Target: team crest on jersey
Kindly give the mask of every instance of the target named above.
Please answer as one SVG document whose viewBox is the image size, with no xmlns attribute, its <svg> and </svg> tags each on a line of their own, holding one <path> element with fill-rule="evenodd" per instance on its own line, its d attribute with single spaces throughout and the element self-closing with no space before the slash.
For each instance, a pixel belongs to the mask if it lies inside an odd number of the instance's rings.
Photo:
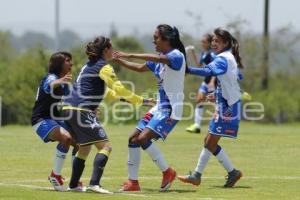
<svg viewBox="0 0 300 200">
<path fill-rule="evenodd" d="M 101 128 L 100 128 L 98 133 L 101 138 L 104 138 L 106 134 L 104 130 Z"/>
<path fill-rule="evenodd" d="M 219 134 L 220 133 L 222 132 L 222 127 L 217 127 L 216 130 Z"/>
</svg>

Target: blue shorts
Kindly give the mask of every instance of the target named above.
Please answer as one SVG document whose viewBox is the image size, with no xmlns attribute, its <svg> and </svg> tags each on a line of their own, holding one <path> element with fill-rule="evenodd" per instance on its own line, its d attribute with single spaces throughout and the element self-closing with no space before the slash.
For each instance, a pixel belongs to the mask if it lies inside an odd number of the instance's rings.
<svg viewBox="0 0 300 200">
<path fill-rule="evenodd" d="M 50 141 L 51 141 L 48 137 L 48 136 L 53 129 L 57 127 L 61 127 L 69 131 L 70 129 L 64 122 L 64 121 L 48 119 L 44 119 L 33 126 L 33 127 L 40 138 L 46 143 Z"/>
<path fill-rule="evenodd" d="M 141 119 L 136 128 L 137 129 L 143 132 L 144 128 L 148 128 L 152 130 L 156 135 L 157 133 L 157 139 L 162 138 L 160 139 L 165 140 L 168 135 L 175 126 L 177 124 L 178 120 L 173 120 L 175 119 L 170 118 L 170 114 L 171 113 L 167 112 L 156 111 L 154 114 L 148 113 Z"/>
<path fill-rule="evenodd" d="M 209 128 L 208 131 L 210 134 L 223 136 L 226 137 L 236 138 L 238 133 L 239 126 L 241 115 L 241 102 L 239 101 L 232 105 L 233 106 L 228 106 L 227 103 L 223 102 L 217 105 L 217 110 L 214 117 L 213 118 L 210 122 Z"/>
<path fill-rule="evenodd" d="M 202 82 L 200 86 L 198 91 L 199 93 L 208 94 L 209 90 L 208 92 L 208 85 L 206 83 Z"/>
</svg>

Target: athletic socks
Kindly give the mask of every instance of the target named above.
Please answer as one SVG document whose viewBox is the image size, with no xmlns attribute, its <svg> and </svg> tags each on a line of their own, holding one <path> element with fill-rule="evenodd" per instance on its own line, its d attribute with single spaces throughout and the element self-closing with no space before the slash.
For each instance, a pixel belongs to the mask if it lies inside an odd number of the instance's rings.
<svg viewBox="0 0 300 200">
<path fill-rule="evenodd" d="M 201 126 L 201 122 L 202 120 L 203 110 L 204 110 L 202 105 L 198 106 L 196 106 L 195 110 L 195 114 L 194 123 L 198 125 L 200 129 Z"/>
<path fill-rule="evenodd" d="M 100 180 L 102 176 L 106 163 L 107 163 L 110 152 L 108 150 L 102 149 L 101 151 L 97 153 L 94 159 L 94 161 L 93 172 L 90 181 L 90 185 L 100 185 Z"/>
<path fill-rule="evenodd" d="M 128 175 L 130 180 L 138 180 L 138 173 L 141 157 L 141 152 L 140 147 L 142 146 L 135 144 L 129 144 L 128 147 Z"/>
<path fill-rule="evenodd" d="M 73 147 L 72 155 L 71 160 L 71 165 L 72 167 L 77 151 L 78 153 L 78 148 L 77 147 Z"/>
<path fill-rule="evenodd" d="M 223 148 L 222 148 L 218 145 L 217 149 L 214 154 L 217 158 L 219 162 L 227 171 L 227 172 L 231 172 L 234 168 L 233 165 L 230 160 L 228 156 L 224 150 Z"/>
<path fill-rule="evenodd" d="M 149 143 L 145 145 L 142 145 L 142 147 L 148 154 L 152 159 L 155 164 L 159 167 L 162 172 L 166 171 L 169 167 L 167 163 L 159 149 L 155 144 L 150 141 L 149 142 Z"/>
<path fill-rule="evenodd" d="M 203 148 L 199 156 L 197 165 L 195 169 L 195 171 L 201 174 L 202 174 L 202 173 L 210 158 L 212 154 L 207 148 Z"/>
<path fill-rule="evenodd" d="M 85 167 L 85 159 L 87 158 L 84 158 L 77 154 L 73 162 L 72 169 L 72 173 L 69 185 L 70 188 L 76 188 L 78 185 L 78 183 Z"/>
<path fill-rule="evenodd" d="M 56 148 L 55 156 L 54 160 L 53 173 L 57 175 L 61 175 L 62 170 L 66 157 L 66 155 L 69 149 L 63 146 L 59 143 Z"/>
</svg>

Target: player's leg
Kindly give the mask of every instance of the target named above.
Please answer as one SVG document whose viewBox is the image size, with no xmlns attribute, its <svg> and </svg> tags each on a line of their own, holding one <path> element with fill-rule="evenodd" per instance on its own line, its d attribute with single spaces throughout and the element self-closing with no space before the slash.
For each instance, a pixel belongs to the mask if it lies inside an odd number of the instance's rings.
<svg viewBox="0 0 300 200">
<path fill-rule="evenodd" d="M 167 163 L 163 155 L 160 150 L 156 144 L 152 143 L 151 139 L 157 138 L 157 134 L 151 129 L 147 128 L 145 128 L 141 134 L 140 134 L 138 139 L 140 144 L 141 144 L 142 149 L 148 154 L 161 171 L 163 175 L 162 182 L 160 190 L 162 192 L 167 191 L 170 187 L 173 181 L 175 180 L 176 176 L 176 171 L 171 168 Z"/>
<path fill-rule="evenodd" d="M 208 133 L 204 140 L 204 146 L 200 153 L 197 164 L 195 168 L 194 172 L 191 173 L 187 175 L 179 176 L 178 175 L 178 179 L 185 183 L 189 183 L 197 186 L 200 185 L 201 181 L 201 177 L 204 170 L 207 164 L 210 159 L 212 154 L 205 146 L 209 136 L 209 134 Z"/>
<path fill-rule="evenodd" d="M 186 128 L 186 131 L 193 133 L 199 133 L 201 132 L 201 128 L 202 116 L 204 111 L 204 107 L 203 107 L 202 103 L 205 99 L 205 93 L 204 93 L 200 91 L 197 93 L 196 100 L 196 104 L 194 113 L 195 115 L 194 120 L 194 124 Z"/>
<path fill-rule="evenodd" d="M 163 177 L 161 186 L 160 191 L 167 191 L 176 177 L 176 173 L 167 163 L 164 157 L 158 147 L 158 146 L 151 142 L 152 139 L 159 139 L 157 138 L 165 139 L 170 132 L 174 128 L 178 121 L 173 119 L 169 117 L 169 113 L 163 113 L 157 112 L 159 113 L 155 113 L 147 125 L 139 135 L 137 139 L 142 148 L 143 148 L 152 159 L 153 161 L 159 168 L 162 171 Z"/>
<path fill-rule="evenodd" d="M 47 137 L 47 140 L 56 141 L 60 142 L 57 144 L 56 149 L 54 160 L 53 169 L 48 179 L 53 186 L 55 190 L 59 191 L 63 191 L 65 190 L 63 186 L 64 182 L 64 181 L 61 175 L 62 170 L 66 157 L 66 155 L 68 151 L 72 141 L 72 138 L 70 134 L 67 130 L 60 126 L 55 126 L 49 133 Z M 53 121 L 53 122 L 57 123 L 54 121 Z"/>
<path fill-rule="evenodd" d="M 227 179 L 225 185 L 224 183 L 224 187 L 233 187 L 236 182 L 242 177 L 242 172 L 236 169 L 235 169 L 229 157 L 223 148 L 217 144 L 218 145 L 215 145 L 215 141 L 214 144 L 212 146 L 210 151 L 214 153 L 212 154 L 217 158 L 219 162 L 224 168 L 228 173 Z M 208 145 L 211 145 L 211 140 L 208 140 Z M 209 135 L 211 136 L 210 139 L 213 137 L 216 137 L 213 135 Z M 219 135 L 218 137 L 220 137 Z"/>
<path fill-rule="evenodd" d="M 124 182 L 120 191 L 125 191 L 136 192 L 141 190 L 139 185 L 138 178 L 138 174 L 141 157 L 141 144 L 140 144 L 138 139 L 140 134 L 152 118 L 154 116 L 149 112 L 147 112 L 137 125 L 135 131 L 129 136 L 128 145 L 128 181 Z"/>
<path fill-rule="evenodd" d="M 111 144 L 107 141 L 101 141 L 103 142 L 98 142 L 94 144 L 96 147 L 98 151 L 94 159 L 93 166 L 92 176 L 91 177 L 89 186 L 87 187 L 87 191 L 89 191 L 106 194 L 110 194 L 112 193 L 102 187 L 100 183 L 101 178 L 110 154 L 112 150 Z"/>
<path fill-rule="evenodd" d="M 69 190 L 79 191 L 83 191 L 83 188 L 79 185 L 79 181 L 84 170 L 85 166 L 85 162 L 89 154 L 91 149 L 91 145 L 87 145 L 83 146 L 80 146 L 78 152 L 77 152 L 73 162 L 71 179 L 70 180 L 69 186 Z"/>
<path fill-rule="evenodd" d="M 137 143 L 138 139 L 138 135 L 142 132 L 137 127 L 134 132 L 129 136 L 128 145 L 128 180 L 125 182 L 120 190 L 121 191 L 129 191 L 133 192 L 140 191 L 140 188 L 138 180 L 138 174 L 141 157 L 141 145 Z"/>
</svg>

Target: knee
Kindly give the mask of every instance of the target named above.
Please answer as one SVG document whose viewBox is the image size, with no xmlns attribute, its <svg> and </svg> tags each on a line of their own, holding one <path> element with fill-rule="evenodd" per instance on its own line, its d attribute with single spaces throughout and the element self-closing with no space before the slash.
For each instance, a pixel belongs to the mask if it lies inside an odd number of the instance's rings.
<svg viewBox="0 0 300 200">
<path fill-rule="evenodd" d="M 214 153 L 216 151 L 217 147 L 217 145 L 215 144 L 207 143 L 206 141 L 205 145 L 205 149 L 206 148 L 212 153 Z"/>
<path fill-rule="evenodd" d="M 106 143 L 104 146 L 104 149 L 108 151 L 109 153 L 112 152 L 112 147 L 110 143 Z"/>
<path fill-rule="evenodd" d="M 64 135 L 63 137 L 63 141 L 61 143 L 64 147 L 69 148 L 71 146 L 72 142 L 72 137 L 68 135 Z"/>
<path fill-rule="evenodd" d="M 149 139 L 145 137 L 141 136 L 140 136 L 136 139 L 136 143 L 142 146 L 148 144 L 149 143 Z"/>
</svg>

